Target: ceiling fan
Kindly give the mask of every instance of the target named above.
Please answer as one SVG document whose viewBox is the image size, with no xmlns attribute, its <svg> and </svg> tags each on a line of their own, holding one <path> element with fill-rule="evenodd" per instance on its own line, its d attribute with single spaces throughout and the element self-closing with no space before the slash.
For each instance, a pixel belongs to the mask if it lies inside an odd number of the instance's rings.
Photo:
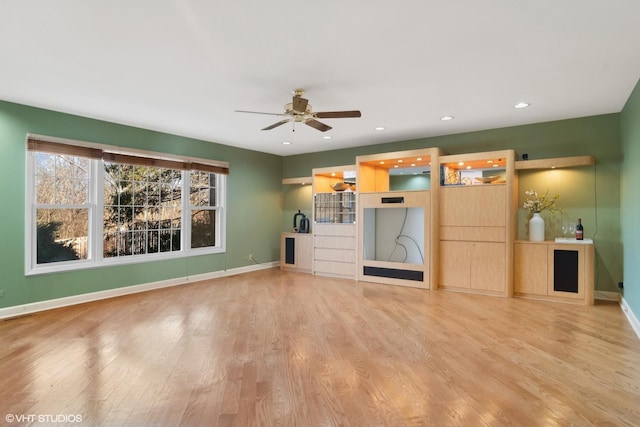
<svg viewBox="0 0 640 427">
<path fill-rule="evenodd" d="M 284 113 L 272 113 L 251 111 L 239 110 L 234 110 L 237 112 L 280 116 L 286 118 L 280 121 L 262 129 L 263 130 L 270 130 L 288 122 L 299 123 L 303 123 L 320 131 L 325 132 L 333 128 L 315 119 L 340 118 L 356 118 L 361 117 L 361 112 L 357 110 L 347 111 L 319 112 L 313 112 L 308 100 L 302 97 L 304 91 L 301 89 L 294 89 L 292 101 L 284 106 Z"/>
</svg>

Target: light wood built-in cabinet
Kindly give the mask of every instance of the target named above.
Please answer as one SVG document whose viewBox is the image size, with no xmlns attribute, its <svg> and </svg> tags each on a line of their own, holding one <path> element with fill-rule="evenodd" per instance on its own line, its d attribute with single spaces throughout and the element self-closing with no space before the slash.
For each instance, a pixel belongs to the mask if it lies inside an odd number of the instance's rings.
<svg viewBox="0 0 640 427">
<path fill-rule="evenodd" d="M 311 234 L 285 232 L 281 234 L 281 250 L 280 267 L 287 270 L 311 273 L 313 264 L 312 252 L 313 244 L 313 237 Z"/>
<path fill-rule="evenodd" d="M 440 193 L 439 215 L 440 219 L 439 242 L 440 254 L 438 287 L 447 289 L 507 296 L 512 295 L 513 275 L 513 244 L 515 237 L 515 180 L 514 169 L 515 153 L 511 150 L 447 156 L 440 157 L 443 177 Z"/>
<path fill-rule="evenodd" d="M 438 259 L 437 234 L 437 204 L 439 188 L 437 184 L 422 190 L 395 190 L 390 183 L 392 174 L 430 173 L 430 182 L 440 182 L 440 170 L 431 166 L 438 163 L 441 150 L 437 148 L 428 148 L 362 156 L 356 157 L 358 190 L 358 280 L 387 284 L 416 287 L 429 289 L 434 279 L 434 263 Z"/>
<path fill-rule="evenodd" d="M 430 230 L 431 202 L 430 191 L 399 191 L 394 193 L 384 192 L 361 193 L 359 199 L 359 229 L 358 280 L 378 283 L 425 288 L 430 288 L 430 261 L 431 257 L 430 238 Z"/>
<path fill-rule="evenodd" d="M 592 304 L 594 291 L 594 245 L 590 244 L 516 241 L 518 210 L 518 170 L 584 166 L 596 164 L 593 156 L 517 161 L 514 149 L 449 155 L 437 147 L 356 157 L 356 165 L 318 168 L 312 170 L 313 200 L 312 234 L 283 233 L 282 267 L 318 274 L 387 284 L 478 293 L 490 295 L 527 297 L 558 301 Z M 421 180 L 427 188 L 399 189 L 411 174 L 430 174 Z M 301 184 L 309 181 L 309 177 L 290 179 Z"/>
<path fill-rule="evenodd" d="M 355 177 L 356 173 L 355 165 L 313 169 L 313 272 L 318 275 L 356 279 L 356 238 L 357 198 Z"/>
<path fill-rule="evenodd" d="M 518 241 L 515 244 L 515 268 L 514 295 L 524 297 L 585 304 L 590 305 L 594 304 L 594 249 L 593 244 L 587 243 L 574 244 L 551 241 L 540 242 Z"/>
</svg>

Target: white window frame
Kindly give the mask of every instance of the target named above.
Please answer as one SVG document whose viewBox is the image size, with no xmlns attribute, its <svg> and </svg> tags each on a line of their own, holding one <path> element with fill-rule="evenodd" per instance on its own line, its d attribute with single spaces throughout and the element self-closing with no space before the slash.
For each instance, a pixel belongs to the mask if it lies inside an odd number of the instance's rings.
<svg viewBox="0 0 640 427">
<path fill-rule="evenodd" d="M 81 208 L 89 209 L 89 230 L 87 259 L 37 264 L 37 235 L 36 212 L 39 205 L 35 203 L 35 171 L 36 151 L 26 151 L 26 183 L 25 266 L 25 276 L 130 264 L 143 263 L 152 261 L 182 258 L 192 256 L 222 253 L 226 252 L 226 230 L 227 176 L 216 172 L 217 198 L 217 205 L 214 209 L 218 215 L 216 223 L 216 246 L 191 249 L 191 207 L 189 199 L 190 170 L 182 170 L 182 199 L 181 236 L 180 251 L 103 258 L 104 170 L 102 159 L 88 159 L 90 163 L 90 175 L 89 202 Z M 193 161 L 214 166 L 229 167 L 226 163 L 203 159 L 169 155 L 145 151 L 117 149 L 118 154 L 135 155 L 177 161 Z M 99 144 L 42 136 L 36 138 L 69 145 L 75 145 L 114 151 L 115 147 Z"/>
</svg>

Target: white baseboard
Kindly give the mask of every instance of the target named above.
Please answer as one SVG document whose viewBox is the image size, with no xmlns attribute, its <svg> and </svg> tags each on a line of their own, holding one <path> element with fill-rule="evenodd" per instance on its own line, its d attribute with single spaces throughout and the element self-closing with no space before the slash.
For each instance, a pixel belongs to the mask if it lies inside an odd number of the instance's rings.
<svg viewBox="0 0 640 427">
<path fill-rule="evenodd" d="M 83 294 L 31 303 L 4 308 L 0 308 L 0 319 L 15 317 L 52 309 L 131 294 L 180 285 L 206 280 L 251 272 L 276 267 L 280 265 L 279 261 L 240 267 L 228 270 L 219 271 L 161 281 L 130 286 Z"/>
<path fill-rule="evenodd" d="M 621 308 L 623 312 L 627 318 L 630 324 L 638 337 L 640 339 L 640 322 L 628 304 L 622 296 L 620 303 Z"/>
</svg>

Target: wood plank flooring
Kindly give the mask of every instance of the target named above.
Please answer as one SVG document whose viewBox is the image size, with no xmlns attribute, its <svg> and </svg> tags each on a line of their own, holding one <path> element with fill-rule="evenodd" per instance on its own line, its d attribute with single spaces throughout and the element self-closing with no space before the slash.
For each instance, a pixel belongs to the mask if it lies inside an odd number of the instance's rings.
<svg viewBox="0 0 640 427">
<path fill-rule="evenodd" d="M 134 426 L 500 426 L 640 426 L 640 343 L 617 304 L 598 301 L 594 307 L 370 284 L 272 269 L 59 309 L 0 322 L 0 415 L 80 415 L 85 426 Z"/>
</svg>

